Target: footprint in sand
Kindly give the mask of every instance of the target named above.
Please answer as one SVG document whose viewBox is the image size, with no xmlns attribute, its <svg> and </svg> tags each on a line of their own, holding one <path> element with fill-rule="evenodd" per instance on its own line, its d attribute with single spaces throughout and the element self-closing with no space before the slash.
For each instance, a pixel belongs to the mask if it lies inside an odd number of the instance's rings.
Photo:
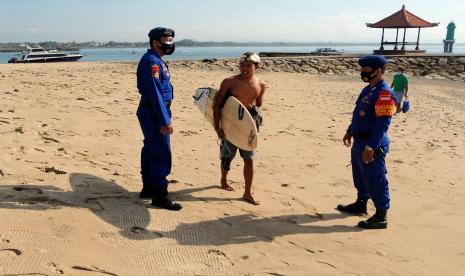
<svg viewBox="0 0 465 276">
<path fill-rule="evenodd" d="M 234 264 L 225 253 L 219 250 L 215 249 L 210 249 L 209 251 L 208 249 L 208 254 L 212 254 L 225 259 L 231 264 L 232 267 Z"/>
<path fill-rule="evenodd" d="M 60 170 L 55 168 L 55 167 L 51 166 L 53 167 L 45 167 L 41 168 L 39 167 L 37 168 L 43 171 L 43 172 L 48 173 L 52 172 L 59 175 L 62 174 L 67 174 L 67 172 L 65 171 Z"/>
<path fill-rule="evenodd" d="M 24 131 L 22 127 L 17 127 L 17 129 L 16 127 L 14 131 L 17 133 L 24 134 Z"/>
<path fill-rule="evenodd" d="M 47 264 L 49 265 L 48 266 L 54 273 L 59 274 L 64 274 L 64 270 L 58 267 L 58 265 L 52 262 Z"/>
<path fill-rule="evenodd" d="M 56 139 L 46 136 L 47 135 L 48 135 L 45 131 L 45 134 L 41 133 L 38 134 L 42 137 L 41 138 L 45 140 L 45 143 L 55 142 L 56 143 L 60 143 L 60 141 Z"/>
<path fill-rule="evenodd" d="M 108 129 L 104 130 L 104 132 L 103 136 L 105 137 L 114 136 L 119 136 L 121 135 L 119 130 L 117 129 Z"/>
<path fill-rule="evenodd" d="M 85 203 L 90 205 L 89 208 L 90 209 L 93 211 L 104 211 L 105 209 L 101 203 L 99 202 L 97 198 L 88 198 L 84 200 Z"/>
<path fill-rule="evenodd" d="M 1 118 L 0 121 L 0 123 L 9 124 L 10 124 L 10 122 L 5 120 L 9 118 Z"/>
<path fill-rule="evenodd" d="M 117 274 L 106 271 L 98 268 L 99 267 L 93 266 L 90 268 L 82 266 L 73 266 L 70 268 L 77 270 L 91 272 L 95 272 L 92 274 L 96 273 L 106 275 L 118 276 Z"/>
<path fill-rule="evenodd" d="M 336 269 L 336 265 L 335 267 L 334 265 L 330 263 L 325 261 L 321 261 L 317 260 L 317 263 L 325 265 L 333 268 Z"/>
<path fill-rule="evenodd" d="M 137 235 L 138 236 L 143 237 L 147 239 L 162 238 L 164 237 L 163 234 L 155 231 L 150 231 L 145 228 L 137 226 L 132 226 L 129 231 L 133 234 Z"/>
<path fill-rule="evenodd" d="M 190 136 L 195 135 L 198 133 L 195 131 L 188 130 L 186 131 L 180 131 L 180 133 L 184 136 Z"/>
<path fill-rule="evenodd" d="M 6 249 L 0 249 L 0 259 L 5 258 L 13 258 L 21 255 L 23 253 L 19 250 L 14 248 L 8 248 Z"/>
<path fill-rule="evenodd" d="M 18 187 L 14 187 L 12 188 L 16 191 L 22 191 L 32 193 L 39 194 L 43 194 L 43 190 L 42 190 L 38 188 L 25 187 L 21 187 L 17 186 Z"/>
</svg>

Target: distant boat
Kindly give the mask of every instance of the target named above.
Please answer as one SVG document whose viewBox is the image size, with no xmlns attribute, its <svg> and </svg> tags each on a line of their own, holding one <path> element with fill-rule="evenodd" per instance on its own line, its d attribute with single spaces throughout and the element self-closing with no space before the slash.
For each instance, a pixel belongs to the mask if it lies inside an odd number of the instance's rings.
<svg viewBox="0 0 465 276">
<path fill-rule="evenodd" d="M 19 58 L 12 57 L 7 63 L 34 63 L 53 62 L 72 61 L 76 61 L 83 57 L 83 55 L 77 54 L 67 54 L 62 51 L 54 50 L 50 50 L 48 51 L 41 47 L 30 47 L 26 45 L 22 45 L 26 47 L 26 50 L 22 52 Z"/>
<path fill-rule="evenodd" d="M 259 55 L 261 57 L 288 57 L 307 56 L 328 56 L 341 55 L 346 54 L 346 50 L 338 50 L 331 48 L 318 48 L 314 51 L 310 52 L 260 52 Z"/>
<path fill-rule="evenodd" d="M 317 54 L 328 55 L 338 55 L 343 54 L 346 52 L 343 50 L 339 50 L 331 48 L 317 48 L 316 50 L 311 53 Z"/>
</svg>

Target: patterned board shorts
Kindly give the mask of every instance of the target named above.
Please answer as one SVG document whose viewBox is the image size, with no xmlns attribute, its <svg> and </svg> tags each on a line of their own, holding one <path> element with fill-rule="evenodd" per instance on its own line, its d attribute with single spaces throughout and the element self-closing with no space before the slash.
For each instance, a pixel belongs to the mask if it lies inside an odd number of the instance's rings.
<svg viewBox="0 0 465 276">
<path fill-rule="evenodd" d="M 222 139 L 220 145 L 220 158 L 222 162 L 222 165 L 224 169 L 229 170 L 231 161 L 233 160 L 237 152 L 238 148 L 227 140 L 226 139 Z M 239 149 L 240 155 L 243 159 L 253 159 L 254 155 L 255 155 L 254 151 L 249 151 L 241 149 Z"/>
</svg>

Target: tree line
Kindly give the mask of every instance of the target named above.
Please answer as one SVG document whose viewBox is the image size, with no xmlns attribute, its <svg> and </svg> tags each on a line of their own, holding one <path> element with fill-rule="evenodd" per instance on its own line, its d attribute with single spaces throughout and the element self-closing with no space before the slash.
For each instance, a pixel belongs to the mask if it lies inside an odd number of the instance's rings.
<svg viewBox="0 0 465 276">
<path fill-rule="evenodd" d="M 12 52 L 19 51 L 24 49 L 24 44 L 31 46 L 39 45 L 45 49 L 72 50 L 100 48 L 148 48 L 148 42 L 115 42 L 117 41 L 99 42 L 94 41 L 86 42 L 67 42 L 45 41 L 43 42 L 20 42 L 0 43 L 0 52 Z M 367 43 L 335 43 L 329 42 L 307 43 L 277 42 L 241 42 L 225 41 L 221 42 L 209 41 L 200 41 L 189 39 L 183 39 L 176 42 L 176 46 L 187 47 L 238 47 L 251 46 L 255 47 L 264 46 L 274 46 L 278 47 L 293 46 L 318 46 L 323 44 L 335 46 L 356 45 L 367 45 Z"/>
</svg>

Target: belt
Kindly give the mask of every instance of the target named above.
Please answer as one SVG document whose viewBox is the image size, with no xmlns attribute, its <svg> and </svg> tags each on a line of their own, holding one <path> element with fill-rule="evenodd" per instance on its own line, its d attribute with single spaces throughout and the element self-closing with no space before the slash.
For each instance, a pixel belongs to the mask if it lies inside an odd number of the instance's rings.
<svg viewBox="0 0 465 276">
<path fill-rule="evenodd" d="M 357 140 L 366 140 L 370 138 L 371 137 L 371 133 L 369 132 L 357 132 L 352 134 L 353 138 Z"/>
<path fill-rule="evenodd" d="M 139 105 L 140 107 L 151 108 L 152 106 L 151 102 L 149 101 L 140 101 Z M 167 102 L 164 102 L 166 108 L 169 109 L 170 109 L 171 103 L 171 101 Z"/>
</svg>

